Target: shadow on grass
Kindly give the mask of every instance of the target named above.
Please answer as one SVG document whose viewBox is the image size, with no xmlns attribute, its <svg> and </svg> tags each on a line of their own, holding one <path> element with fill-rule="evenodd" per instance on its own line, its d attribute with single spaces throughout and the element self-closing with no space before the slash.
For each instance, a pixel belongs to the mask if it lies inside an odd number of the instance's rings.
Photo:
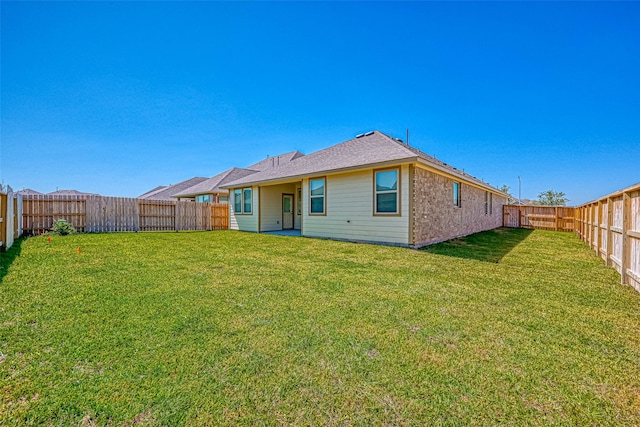
<svg viewBox="0 0 640 427">
<path fill-rule="evenodd" d="M 11 248 L 3 252 L 0 252 L 0 283 L 2 283 L 5 276 L 8 272 L 9 268 L 16 258 L 20 255 L 21 251 L 21 246 L 25 238 L 20 238 L 15 240 Z"/>
<path fill-rule="evenodd" d="M 498 228 L 496 229 L 482 232 L 459 238 L 423 248 L 423 250 L 429 253 L 482 261 L 485 262 L 497 263 L 515 247 L 529 236 L 534 231 L 529 229 Z"/>
</svg>

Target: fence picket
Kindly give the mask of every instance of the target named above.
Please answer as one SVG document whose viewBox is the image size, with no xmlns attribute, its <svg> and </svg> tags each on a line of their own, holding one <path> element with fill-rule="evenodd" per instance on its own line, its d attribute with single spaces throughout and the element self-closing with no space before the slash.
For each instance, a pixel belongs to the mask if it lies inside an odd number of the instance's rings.
<svg viewBox="0 0 640 427">
<path fill-rule="evenodd" d="M 503 226 L 513 228 L 523 228 L 540 229 L 560 231 L 574 231 L 575 223 L 575 208 L 571 207 L 547 206 L 510 205 L 503 205 Z"/>
<path fill-rule="evenodd" d="M 228 229 L 228 205 L 224 204 L 198 203 L 186 201 L 173 201 L 94 196 L 23 195 L 22 224 L 23 232 L 29 234 L 40 234 L 50 230 L 57 219 L 65 219 L 80 232 L 112 232 L 198 230 L 215 230 Z"/>
</svg>

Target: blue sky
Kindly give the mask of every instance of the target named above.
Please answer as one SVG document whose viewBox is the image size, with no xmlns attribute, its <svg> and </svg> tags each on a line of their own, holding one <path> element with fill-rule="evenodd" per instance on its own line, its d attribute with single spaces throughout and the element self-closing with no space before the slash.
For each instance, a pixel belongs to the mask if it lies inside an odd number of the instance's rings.
<svg viewBox="0 0 640 427">
<path fill-rule="evenodd" d="M 640 3 L 548 2 L 324 2 L 320 3 L 270 2 L 1 2 L 1 115 L 0 180 L 16 189 L 31 188 L 45 193 L 64 188 L 133 198 L 156 186 L 175 183 L 196 176 L 210 177 L 233 166 L 245 167 L 268 156 L 296 150 L 309 153 L 375 129 L 402 139 L 410 128 L 410 144 L 496 186 L 509 185 L 517 197 L 519 175 L 522 182 L 522 197 L 534 199 L 547 189 L 566 192 L 571 204 L 580 204 L 640 181 Z"/>
</svg>

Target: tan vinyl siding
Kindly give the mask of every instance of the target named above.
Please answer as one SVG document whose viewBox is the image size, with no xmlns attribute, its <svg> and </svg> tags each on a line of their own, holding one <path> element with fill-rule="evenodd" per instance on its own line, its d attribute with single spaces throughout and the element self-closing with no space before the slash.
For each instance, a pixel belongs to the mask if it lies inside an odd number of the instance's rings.
<svg viewBox="0 0 640 427">
<path fill-rule="evenodd" d="M 235 207 L 235 201 L 234 199 L 235 195 L 233 189 L 231 189 L 229 197 L 229 216 L 230 214 L 229 228 L 233 230 L 238 230 L 256 232 L 258 231 L 259 193 L 257 185 L 252 187 L 252 214 L 242 214 L 236 215 L 234 211 Z"/>
<path fill-rule="evenodd" d="M 373 169 L 365 169 L 353 172 L 326 176 L 326 215 L 321 216 L 309 215 L 308 208 L 308 203 L 303 203 L 303 232 L 305 236 L 314 237 L 321 237 L 359 241 L 379 242 L 401 244 L 408 244 L 408 231 L 409 223 L 408 218 L 409 206 L 408 165 L 401 166 L 400 179 L 400 216 L 374 216 Z M 303 197 L 306 201 L 308 197 L 309 180 L 305 179 L 303 185 Z"/>
<path fill-rule="evenodd" d="M 270 186 L 265 186 L 260 188 L 260 204 L 261 208 L 260 215 L 260 231 L 262 232 L 282 230 L 282 194 L 290 194 L 295 196 L 296 189 L 296 185 L 292 183 L 293 184 L 285 184 Z M 295 200 L 294 202 L 294 209 L 295 207 Z"/>
</svg>

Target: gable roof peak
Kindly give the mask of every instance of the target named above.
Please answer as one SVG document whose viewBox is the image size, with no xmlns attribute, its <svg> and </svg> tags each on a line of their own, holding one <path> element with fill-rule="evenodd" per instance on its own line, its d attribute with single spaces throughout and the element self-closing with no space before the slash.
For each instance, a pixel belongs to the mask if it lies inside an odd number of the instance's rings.
<svg viewBox="0 0 640 427">
<path fill-rule="evenodd" d="M 304 154 L 297 150 L 286 153 L 273 156 L 269 156 L 265 159 L 249 166 L 246 169 L 258 171 L 262 171 L 266 169 L 288 163 L 296 159 L 304 156 Z"/>
</svg>

